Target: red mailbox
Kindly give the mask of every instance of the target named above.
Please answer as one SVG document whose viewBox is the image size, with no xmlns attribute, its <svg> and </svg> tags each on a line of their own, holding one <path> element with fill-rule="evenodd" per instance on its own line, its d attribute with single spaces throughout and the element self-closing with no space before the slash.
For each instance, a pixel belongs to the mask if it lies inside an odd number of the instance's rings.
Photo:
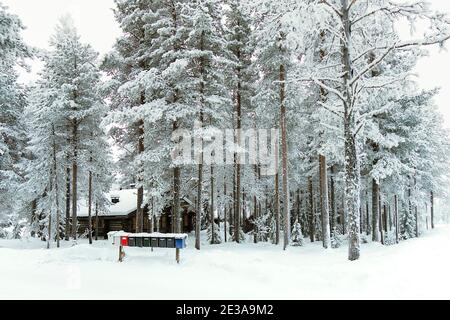
<svg viewBox="0 0 450 320">
<path fill-rule="evenodd" d="M 128 242 L 129 240 L 128 236 L 122 236 L 121 239 L 121 246 L 126 247 L 128 246 Z"/>
</svg>

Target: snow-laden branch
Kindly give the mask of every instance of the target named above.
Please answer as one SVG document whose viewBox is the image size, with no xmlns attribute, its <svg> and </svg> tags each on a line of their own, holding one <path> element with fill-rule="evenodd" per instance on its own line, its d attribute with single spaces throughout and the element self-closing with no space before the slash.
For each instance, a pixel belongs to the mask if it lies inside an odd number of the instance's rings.
<svg viewBox="0 0 450 320">
<path fill-rule="evenodd" d="M 368 119 L 369 119 L 378 115 L 383 114 L 387 112 L 392 108 L 392 104 L 387 104 L 381 108 L 374 110 L 363 115 L 357 118 L 357 123 L 359 123 L 354 133 L 354 137 L 356 137 L 362 129 L 366 126 Z"/>
<path fill-rule="evenodd" d="M 338 111 L 331 109 L 324 103 L 320 101 L 318 101 L 318 104 L 328 111 L 332 113 L 342 119 L 344 119 L 344 115 Z"/>
<path fill-rule="evenodd" d="M 394 45 L 386 50 L 385 52 L 371 63 L 369 64 L 360 72 L 350 80 L 349 85 L 351 86 L 368 72 L 372 70 L 379 64 L 384 61 L 384 60 L 388 55 L 388 54 L 394 50 L 396 46 Z"/>
<path fill-rule="evenodd" d="M 402 49 L 417 46 L 421 47 L 422 46 L 427 46 L 439 44 L 443 44 L 445 42 L 450 39 L 450 33 L 448 33 L 438 38 L 430 39 L 419 39 L 407 41 L 397 44 L 394 49 Z"/>
<path fill-rule="evenodd" d="M 402 42 L 400 42 L 389 47 L 379 47 L 376 49 L 382 50 L 386 50 L 385 52 L 371 63 L 364 68 L 364 69 L 351 79 L 350 84 L 351 86 L 363 76 L 368 72 L 369 72 L 379 64 L 384 61 L 384 60 L 391 52 L 395 50 L 408 48 L 413 47 L 417 47 L 428 46 L 437 44 L 441 44 L 450 39 L 450 34 L 447 34 L 441 37 L 433 39 L 423 39 L 413 40 Z"/>
<path fill-rule="evenodd" d="M 365 89 L 379 89 L 387 87 L 393 84 L 398 82 L 403 81 L 411 74 L 408 73 L 401 77 L 400 77 L 387 81 L 375 84 L 368 85 L 364 84 L 362 87 L 363 91 Z"/>
<path fill-rule="evenodd" d="M 342 79 L 341 78 L 337 78 L 319 77 L 311 77 L 309 78 L 297 78 L 290 81 L 291 82 L 315 82 L 315 80 L 317 80 L 323 82 L 325 81 L 332 82 L 336 83 L 340 85 L 342 83 Z M 279 83 L 279 81 L 276 82 Z"/>
<path fill-rule="evenodd" d="M 352 0 L 348 6 L 347 10 L 350 11 L 353 6 L 356 2 L 358 0 Z"/>
<path fill-rule="evenodd" d="M 417 15 L 423 15 L 424 9 L 427 4 L 422 1 L 418 1 L 413 3 L 400 4 L 391 2 L 387 5 L 374 9 L 355 19 L 350 24 L 355 25 L 367 18 L 372 16 L 378 13 L 382 13 L 391 15 L 395 16 L 396 15 L 401 15 L 406 16 L 414 14 Z M 354 2 L 356 1 L 351 1 Z"/>
<path fill-rule="evenodd" d="M 335 94 L 337 97 L 345 103 L 347 101 L 343 94 L 334 88 L 331 87 L 326 85 L 324 82 L 318 79 L 312 79 L 314 83 L 318 85 L 325 90 Z"/>
<path fill-rule="evenodd" d="M 330 92 L 331 93 L 335 94 L 338 98 L 344 102 L 346 102 L 346 100 L 342 93 L 335 89 L 325 84 L 323 81 L 329 81 L 338 82 L 339 84 L 339 80 L 335 79 L 322 79 L 316 78 L 310 77 L 312 78 L 298 78 L 292 81 L 303 82 L 312 82 L 319 86 L 323 89 Z"/>
<path fill-rule="evenodd" d="M 329 130 L 333 131 L 338 134 L 336 136 L 339 140 L 345 141 L 344 137 L 342 135 L 342 129 L 331 125 L 322 121 L 319 124 L 319 125 L 324 127 Z"/>
<path fill-rule="evenodd" d="M 322 3 L 329 7 L 330 8 L 340 17 L 342 17 L 342 13 L 338 8 L 328 1 L 326 0 L 320 0 L 320 3 Z"/>
<path fill-rule="evenodd" d="M 357 123 L 364 123 L 368 119 L 373 117 L 379 115 L 383 114 L 387 112 L 391 109 L 392 109 L 392 105 L 390 104 L 388 104 L 378 109 L 366 113 L 362 115 L 356 119 Z"/>
</svg>

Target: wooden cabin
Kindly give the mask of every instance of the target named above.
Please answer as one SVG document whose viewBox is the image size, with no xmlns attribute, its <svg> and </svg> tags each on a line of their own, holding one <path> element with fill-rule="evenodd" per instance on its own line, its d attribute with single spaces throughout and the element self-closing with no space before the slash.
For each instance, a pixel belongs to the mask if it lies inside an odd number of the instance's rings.
<svg viewBox="0 0 450 320">
<path fill-rule="evenodd" d="M 99 213 L 97 226 L 94 209 L 92 213 L 92 226 L 93 234 L 98 228 L 98 234 L 100 238 L 107 238 L 107 234 L 112 231 L 123 231 L 132 233 L 136 233 L 137 197 L 137 189 L 116 190 L 108 194 L 110 202 L 107 212 Z M 172 207 L 168 207 L 163 211 L 159 217 L 154 219 L 153 230 L 150 230 L 151 226 L 149 218 L 148 207 L 144 207 L 144 233 L 158 232 L 165 233 L 173 233 L 172 212 Z M 181 203 L 182 219 L 182 232 L 187 233 L 191 233 L 195 228 L 195 212 L 192 203 L 186 199 L 182 199 Z M 87 206 L 81 205 L 79 209 L 78 220 L 79 226 L 78 230 L 80 235 L 87 233 L 89 223 Z"/>
</svg>

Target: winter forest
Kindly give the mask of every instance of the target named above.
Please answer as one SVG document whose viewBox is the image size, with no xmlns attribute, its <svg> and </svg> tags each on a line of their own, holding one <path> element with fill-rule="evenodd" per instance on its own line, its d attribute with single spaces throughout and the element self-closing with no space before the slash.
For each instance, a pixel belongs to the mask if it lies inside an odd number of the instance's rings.
<svg viewBox="0 0 450 320">
<path fill-rule="evenodd" d="M 52 249 L 98 242 L 98 219 L 111 208 L 110 193 L 119 188 L 136 189 L 136 215 L 131 229 L 136 232 L 159 232 L 160 218 L 167 213 L 172 233 L 183 233 L 183 206 L 187 201 L 193 214 L 192 249 L 195 253 L 234 243 L 230 250 L 256 250 L 264 244 L 283 255 L 289 252 L 323 248 L 351 261 L 364 260 L 365 247 L 379 243 L 381 251 L 424 235 L 448 221 L 450 133 L 434 100 L 440 89 L 420 89 L 414 67 L 433 47 L 444 48 L 450 36 L 450 18 L 425 1 L 341 0 L 113 0 L 113 14 L 122 32 L 108 54 L 100 54 L 81 38 L 71 16 L 63 16 L 48 37 L 49 49 L 40 49 L 27 44 L 21 35 L 26 27 L 12 10 L 0 3 L 0 239 L 35 239 L 42 248 Z M 31 60 L 42 64 L 38 79 L 27 85 L 19 81 L 19 72 L 27 72 Z M 87 208 L 87 228 L 80 232 L 80 206 Z M 196 156 L 181 158 L 180 145 Z M 409 37 L 399 32 L 400 24 L 412 32 Z M 247 149 L 255 135 L 256 147 Z"/>
</svg>

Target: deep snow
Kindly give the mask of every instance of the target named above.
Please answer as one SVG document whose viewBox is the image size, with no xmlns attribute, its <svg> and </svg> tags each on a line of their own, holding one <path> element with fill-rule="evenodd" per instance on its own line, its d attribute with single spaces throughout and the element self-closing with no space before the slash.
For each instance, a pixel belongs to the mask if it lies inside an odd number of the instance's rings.
<svg viewBox="0 0 450 320">
<path fill-rule="evenodd" d="M 45 243 L 37 241 L 0 240 L 0 299 L 307 299 L 372 299 L 450 299 L 450 227 L 443 226 L 421 238 L 404 242 L 397 246 L 383 247 L 378 244 L 363 245 L 362 260 L 355 262 L 346 261 L 346 248 L 325 251 L 321 249 L 320 243 L 310 244 L 301 248 L 291 248 L 286 252 L 275 246 L 267 244 L 252 244 L 236 245 L 232 243 L 212 247 L 206 245 L 200 253 L 193 249 L 192 236 L 188 249 L 182 251 L 182 263 L 178 266 L 175 261 L 175 249 L 156 249 L 153 253 L 148 249 L 128 248 L 125 263 L 117 263 L 118 249 L 105 241 L 95 243 L 91 248 L 84 240 L 72 248 L 70 243 L 64 243 L 64 248 L 45 250 Z"/>
</svg>

